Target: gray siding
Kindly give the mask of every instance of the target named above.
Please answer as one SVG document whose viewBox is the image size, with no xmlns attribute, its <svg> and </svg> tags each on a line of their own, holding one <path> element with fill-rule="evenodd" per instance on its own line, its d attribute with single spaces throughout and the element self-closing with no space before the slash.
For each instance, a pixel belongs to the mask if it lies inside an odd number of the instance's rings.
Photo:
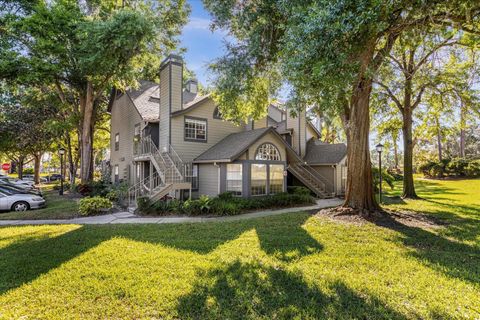
<svg viewBox="0 0 480 320">
<path fill-rule="evenodd" d="M 168 65 L 161 70 L 160 75 L 160 109 L 159 114 L 160 120 L 159 124 L 160 136 L 159 143 L 160 148 L 168 145 L 169 141 L 170 119 L 170 83 L 169 78 L 170 78 Z"/>
<path fill-rule="evenodd" d="M 184 162 L 189 162 L 214 145 L 231 133 L 241 132 L 245 129 L 241 126 L 237 126 L 231 122 L 213 118 L 213 114 L 215 107 L 215 105 L 212 99 L 207 99 L 200 104 L 200 106 L 183 115 L 172 118 L 172 145 L 174 149 L 182 159 Z M 184 121 L 185 117 L 192 117 L 206 119 L 207 121 L 207 142 L 202 142 L 184 141 Z"/>
<path fill-rule="evenodd" d="M 142 120 L 131 99 L 125 94 L 124 94 L 114 102 L 111 113 L 111 135 L 110 148 L 111 152 L 110 159 L 112 169 L 115 165 L 119 165 L 119 179 L 133 183 L 133 174 L 134 172 L 132 164 L 133 160 L 133 146 L 134 128 L 136 124 L 141 124 Z M 115 152 L 115 135 L 119 132 L 119 150 Z M 113 170 L 112 171 L 112 182 L 114 182 Z"/>
<path fill-rule="evenodd" d="M 336 172 L 335 167 L 334 167 L 330 165 L 320 166 L 322 165 L 315 165 L 317 166 L 312 166 L 317 172 L 327 179 L 331 183 L 331 187 L 327 187 L 327 192 L 337 192 L 337 191 L 333 189 L 335 188 L 337 181 L 336 183 L 336 178 L 335 174 Z"/>
<path fill-rule="evenodd" d="M 282 141 L 276 136 L 271 133 L 268 133 L 253 144 L 251 145 L 245 154 L 246 154 L 246 159 L 250 160 L 254 160 L 258 147 L 264 143 L 271 143 L 276 146 L 280 153 L 281 159 L 281 161 L 286 161 L 287 157 L 286 152 L 286 147 L 284 146 L 284 142 Z"/>
<path fill-rule="evenodd" d="M 284 121 L 284 116 L 282 116 L 283 113 L 277 108 L 270 105 L 269 104 L 268 111 L 268 115 L 273 119 L 278 122 L 281 122 L 283 119 Z"/>
<path fill-rule="evenodd" d="M 205 195 L 214 196 L 218 195 L 219 191 L 219 167 L 212 164 L 199 164 L 199 186 L 198 195 Z"/>
<path fill-rule="evenodd" d="M 306 147 L 307 136 L 306 131 L 306 115 L 305 110 L 299 113 L 298 117 L 291 117 L 289 112 L 287 112 L 287 129 L 293 129 L 292 138 L 292 146 L 295 151 L 303 157 L 305 155 Z"/>
</svg>

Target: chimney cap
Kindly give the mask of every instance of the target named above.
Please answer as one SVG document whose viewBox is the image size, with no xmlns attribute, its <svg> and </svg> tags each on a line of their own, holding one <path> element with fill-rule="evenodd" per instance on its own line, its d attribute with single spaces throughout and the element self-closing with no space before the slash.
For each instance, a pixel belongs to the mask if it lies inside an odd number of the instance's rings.
<svg viewBox="0 0 480 320">
<path fill-rule="evenodd" d="M 161 66 L 162 66 L 168 63 L 172 62 L 183 63 L 183 59 L 180 55 L 174 54 L 170 54 L 161 62 Z"/>
</svg>

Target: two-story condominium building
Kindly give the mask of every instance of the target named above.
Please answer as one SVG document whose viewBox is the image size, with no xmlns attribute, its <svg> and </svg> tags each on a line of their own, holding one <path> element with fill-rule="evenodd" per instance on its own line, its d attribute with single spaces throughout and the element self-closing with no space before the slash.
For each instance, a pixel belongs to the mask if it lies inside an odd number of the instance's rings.
<svg viewBox="0 0 480 320">
<path fill-rule="evenodd" d="M 295 117 L 279 106 L 270 105 L 267 117 L 240 126 L 223 119 L 211 96 L 199 94 L 196 80 L 190 80 L 183 86 L 183 63 L 181 57 L 172 54 L 160 64 L 160 84 L 142 81 L 138 89 L 124 92 L 113 91 L 109 106 L 111 114 L 111 153 L 112 183 L 126 182 L 131 186 L 129 192 L 132 201 L 140 195 L 148 195 L 155 200 L 165 197 L 184 197 L 205 195 L 214 196 L 224 192 L 230 192 L 238 196 L 246 197 L 266 195 L 286 191 L 287 185 L 303 185 L 309 188 L 320 198 L 343 194 L 346 171 L 346 144 L 326 144 L 319 141 L 320 134 L 312 123 L 307 120 L 304 111 Z"/>
</svg>

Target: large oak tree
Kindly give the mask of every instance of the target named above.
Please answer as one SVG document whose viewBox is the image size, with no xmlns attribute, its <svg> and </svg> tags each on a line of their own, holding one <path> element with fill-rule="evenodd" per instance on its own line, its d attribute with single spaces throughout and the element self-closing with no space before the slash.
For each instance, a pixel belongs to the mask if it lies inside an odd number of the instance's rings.
<svg viewBox="0 0 480 320">
<path fill-rule="evenodd" d="M 96 115 L 100 104 L 109 88 L 113 86 L 121 89 L 134 84 L 138 76 L 145 73 L 167 52 L 176 48 L 181 27 L 185 24 L 189 9 L 185 0 L 155 0 L 137 1 L 97 0 L 9 1 L 0 1 L 4 9 L 0 14 L 0 22 L 2 38 L 0 42 L 0 76 L 25 85 L 38 86 L 53 86 L 64 103 L 73 103 L 73 110 L 78 116 L 78 126 L 80 145 L 80 176 L 83 183 L 92 180 L 93 143 Z M 66 91 L 72 92 L 74 101 L 68 101 Z"/>
<path fill-rule="evenodd" d="M 404 0 L 389 1 L 377 0 L 308 0 L 291 2 L 282 0 L 240 1 L 204 0 L 209 11 L 214 15 L 214 25 L 228 30 L 236 40 L 228 46 L 228 53 L 214 64 L 214 69 L 217 73 L 215 97 L 226 117 L 246 119 L 249 115 L 258 116 L 265 110 L 269 101 L 268 97 L 278 88 L 278 81 L 286 80 L 292 89 L 291 102 L 297 106 L 316 105 L 326 108 L 341 108 L 348 144 L 348 173 L 345 206 L 353 209 L 367 212 L 379 208 L 374 196 L 369 147 L 369 131 L 370 127 L 369 110 L 373 78 L 398 38 L 403 32 L 428 24 L 454 25 L 469 30 L 478 28 L 479 1 L 467 0 L 438 1 Z"/>
</svg>

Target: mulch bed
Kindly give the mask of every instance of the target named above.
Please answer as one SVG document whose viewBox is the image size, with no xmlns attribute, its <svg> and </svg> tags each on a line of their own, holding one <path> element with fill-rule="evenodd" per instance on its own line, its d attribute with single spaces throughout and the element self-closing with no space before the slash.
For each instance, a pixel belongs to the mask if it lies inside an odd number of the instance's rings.
<svg viewBox="0 0 480 320">
<path fill-rule="evenodd" d="M 327 217 L 333 220 L 343 222 L 357 224 L 373 223 L 382 226 L 390 228 L 401 227 L 434 228 L 439 228 L 445 226 L 447 223 L 431 215 L 408 211 L 403 211 L 381 210 L 370 212 L 355 210 L 344 207 L 334 207 L 336 208 L 323 209 L 315 213 L 315 215 L 320 216 Z"/>
</svg>

